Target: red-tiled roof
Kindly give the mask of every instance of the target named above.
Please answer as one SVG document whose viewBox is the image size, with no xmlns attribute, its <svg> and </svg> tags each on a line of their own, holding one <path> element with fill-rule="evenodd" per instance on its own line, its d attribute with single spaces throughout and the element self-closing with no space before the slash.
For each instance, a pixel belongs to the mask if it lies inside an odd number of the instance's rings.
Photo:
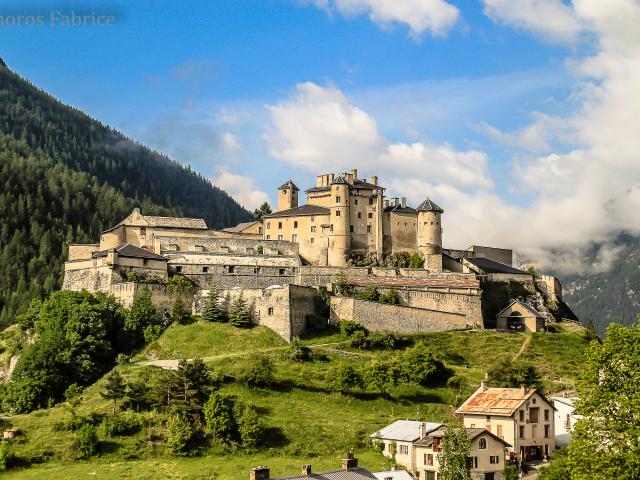
<svg viewBox="0 0 640 480">
<path fill-rule="evenodd" d="M 465 414 L 483 414 L 505 416 L 510 417 L 516 412 L 525 401 L 529 399 L 536 393 L 536 389 L 508 388 L 488 388 L 483 391 L 481 387 L 457 409 L 456 413 Z"/>
<path fill-rule="evenodd" d="M 367 286 L 372 285 L 384 287 L 384 286 L 411 287 L 440 287 L 463 288 L 479 288 L 479 280 L 460 280 L 438 279 L 413 278 L 407 277 L 348 277 L 348 283 L 357 286 Z"/>
</svg>

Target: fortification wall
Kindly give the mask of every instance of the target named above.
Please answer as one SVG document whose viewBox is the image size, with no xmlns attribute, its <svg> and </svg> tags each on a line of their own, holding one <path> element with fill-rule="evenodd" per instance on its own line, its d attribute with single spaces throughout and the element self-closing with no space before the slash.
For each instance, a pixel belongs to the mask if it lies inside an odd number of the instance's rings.
<svg viewBox="0 0 640 480">
<path fill-rule="evenodd" d="M 339 297 L 332 297 L 330 307 L 331 315 L 330 319 L 331 323 L 336 324 L 341 320 L 351 320 L 361 324 L 371 331 L 385 331 L 406 334 L 434 331 L 458 330 L 468 328 L 465 315 L 411 307 L 391 305 L 351 298 Z"/>
<path fill-rule="evenodd" d="M 304 266 L 300 268 L 300 272 L 296 284 L 307 286 L 327 286 L 334 282 L 336 278 L 341 272 L 348 276 L 367 276 L 369 273 L 369 267 L 331 267 L 309 266 Z"/>
<path fill-rule="evenodd" d="M 297 257 L 298 255 L 298 244 L 287 241 L 279 240 L 268 240 L 252 238 L 237 234 L 227 234 L 230 236 L 220 237 L 207 237 L 191 238 L 187 237 L 166 235 L 160 236 L 156 236 L 156 240 L 163 255 L 178 252 L 194 252 L 253 254 L 275 255 Z"/>
<path fill-rule="evenodd" d="M 112 284 L 121 280 L 120 275 L 110 267 L 105 265 L 97 265 L 95 259 L 82 262 L 69 262 L 65 264 L 65 270 L 62 288 L 64 290 L 80 291 L 84 289 L 91 292 L 101 291 L 102 292 L 109 292 Z"/>
<path fill-rule="evenodd" d="M 171 292 L 167 290 L 166 285 L 158 284 L 149 284 L 149 285 L 131 282 L 123 282 L 111 286 L 110 291 L 121 305 L 126 308 L 130 307 L 133 301 L 133 297 L 137 291 L 144 287 L 148 288 L 151 294 L 151 300 L 155 307 L 158 317 L 161 317 L 165 311 L 170 313 L 173 300 L 173 296 Z M 195 297 L 191 294 L 183 294 L 183 300 L 187 310 L 191 306 Z"/>
</svg>

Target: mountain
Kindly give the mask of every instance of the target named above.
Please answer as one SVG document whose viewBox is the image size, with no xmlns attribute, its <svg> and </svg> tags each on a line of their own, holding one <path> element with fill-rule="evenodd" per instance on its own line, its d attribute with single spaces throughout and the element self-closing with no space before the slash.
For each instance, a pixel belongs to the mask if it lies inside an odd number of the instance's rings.
<svg viewBox="0 0 640 480">
<path fill-rule="evenodd" d="M 10 70 L 0 58 L 0 207 L 3 221 L 0 230 L 0 326 L 13 322 L 15 315 L 31 301 L 59 288 L 61 284 L 62 268 L 69 243 L 95 242 L 100 232 L 118 222 L 137 205 L 147 214 L 179 215 L 204 218 L 211 228 L 227 227 L 250 219 L 251 215 L 229 196 L 201 175 L 178 163 L 133 141 L 115 130 L 60 102 Z"/>
<path fill-rule="evenodd" d="M 600 337 L 610 323 L 620 323 L 626 325 L 636 322 L 640 309 L 640 238 L 621 234 L 617 239 L 614 246 L 620 251 L 608 270 L 601 272 L 597 270 L 597 261 L 595 252 L 585 259 L 584 264 L 594 266 L 593 270 L 578 275 L 559 277 L 562 279 L 564 300 L 569 303 L 574 311 L 585 325 L 592 320 Z"/>
</svg>

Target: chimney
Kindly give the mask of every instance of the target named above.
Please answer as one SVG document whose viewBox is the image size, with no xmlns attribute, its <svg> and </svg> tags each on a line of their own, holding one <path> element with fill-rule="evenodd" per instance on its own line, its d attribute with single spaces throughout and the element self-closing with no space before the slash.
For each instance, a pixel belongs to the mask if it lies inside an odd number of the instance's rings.
<svg viewBox="0 0 640 480">
<path fill-rule="evenodd" d="M 521 385 L 520 387 L 522 395 L 524 396 L 525 395 L 528 393 L 528 389 L 525 385 Z"/>
<path fill-rule="evenodd" d="M 392 206 L 397 206 L 399 203 L 399 198 L 397 197 L 393 197 L 392 202 Z"/>
<path fill-rule="evenodd" d="M 131 213 L 135 213 L 139 214 L 141 213 L 140 208 L 136 207 L 134 209 L 133 207 L 133 212 Z"/>
<path fill-rule="evenodd" d="M 487 390 L 486 382 L 483 380 L 482 382 L 481 380 L 480 388 L 482 392 L 488 391 Z"/>
<path fill-rule="evenodd" d="M 426 435 L 426 425 L 425 423 L 421 423 L 420 428 L 420 439 L 424 438 Z"/>
<path fill-rule="evenodd" d="M 357 176 L 358 172 L 357 169 L 353 169 L 351 170 L 351 174 L 352 176 L 354 181 L 357 180 Z"/>
<path fill-rule="evenodd" d="M 406 197 L 402 197 L 401 200 L 401 205 L 403 208 L 406 207 Z"/>
<path fill-rule="evenodd" d="M 312 465 L 310 464 L 306 464 L 302 466 L 301 476 L 310 476 L 312 472 Z"/>
<path fill-rule="evenodd" d="M 266 466 L 260 466 L 251 469 L 250 474 L 249 480 L 270 480 L 270 469 Z"/>
<path fill-rule="evenodd" d="M 348 470 L 352 469 L 357 468 L 358 464 L 358 460 L 354 457 L 354 453 L 351 449 L 347 454 L 345 458 L 343 458 L 341 462 L 342 466 L 342 470 Z"/>
<path fill-rule="evenodd" d="M 316 177 L 316 187 L 320 187 L 323 186 L 324 175 L 320 175 Z"/>
<path fill-rule="evenodd" d="M 388 206 L 389 208 L 389 201 L 388 199 L 384 199 L 383 202 L 383 208 L 385 208 L 385 210 Z"/>
<path fill-rule="evenodd" d="M 372 185 L 376 185 L 377 187 L 378 183 L 378 177 L 376 176 L 372 176 L 370 182 Z"/>
</svg>

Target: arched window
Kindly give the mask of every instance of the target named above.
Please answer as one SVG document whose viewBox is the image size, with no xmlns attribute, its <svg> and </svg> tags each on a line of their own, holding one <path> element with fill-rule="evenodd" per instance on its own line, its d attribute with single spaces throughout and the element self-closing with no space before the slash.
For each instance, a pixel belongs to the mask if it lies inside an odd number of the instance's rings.
<svg viewBox="0 0 640 480">
<path fill-rule="evenodd" d="M 479 449 L 486 449 L 487 447 L 487 443 L 485 438 L 481 438 L 479 441 Z"/>
</svg>

